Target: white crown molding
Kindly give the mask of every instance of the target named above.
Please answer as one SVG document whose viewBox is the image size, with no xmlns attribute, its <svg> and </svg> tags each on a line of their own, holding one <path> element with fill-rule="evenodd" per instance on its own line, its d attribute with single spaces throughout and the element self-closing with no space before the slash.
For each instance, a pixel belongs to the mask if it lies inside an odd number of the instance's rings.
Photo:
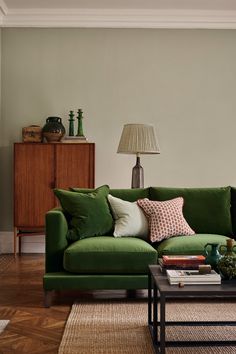
<svg viewBox="0 0 236 354">
<path fill-rule="evenodd" d="M 18 9 L 12 10 L 8 9 L 7 13 L 3 17 L 1 27 L 70 27 L 93 28 L 159 28 L 208 29 L 236 29 L 236 11 L 184 10 L 154 10 L 108 9 L 75 9 L 71 10 L 65 9 L 25 9 L 27 10 Z"/>
<path fill-rule="evenodd" d="M 8 9 L 4 1 L 2 0 L 0 0 L 0 27 L 2 27 L 4 21 L 4 17 L 7 15 Z"/>
<path fill-rule="evenodd" d="M 0 14 L 3 15 L 7 15 L 8 11 L 8 8 L 4 1 L 5 0 L 0 0 Z"/>
</svg>

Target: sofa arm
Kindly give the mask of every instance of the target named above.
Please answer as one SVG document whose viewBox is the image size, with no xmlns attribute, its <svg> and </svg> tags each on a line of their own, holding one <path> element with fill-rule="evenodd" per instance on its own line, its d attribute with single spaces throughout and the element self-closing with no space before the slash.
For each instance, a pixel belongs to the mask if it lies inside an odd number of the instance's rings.
<svg viewBox="0 0 236 354">
<path fill-rule="evenodd" d="M 68 242 L 66 237 L 68 230 L 68 226 L 66 218 L 61 209 L 54 209 L 47 212 L 46 217 L 46 260 L 45 267 L 46 272 L 55 272 L 63 270 L 63 255 L 64 251 L 68 245 Z"/>
</svg>

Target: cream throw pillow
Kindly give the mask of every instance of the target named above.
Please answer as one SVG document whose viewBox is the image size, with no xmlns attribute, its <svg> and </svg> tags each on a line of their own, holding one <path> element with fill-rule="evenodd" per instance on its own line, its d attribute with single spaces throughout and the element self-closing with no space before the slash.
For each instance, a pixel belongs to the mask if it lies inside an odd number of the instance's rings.
<svg viewBox="0 0 236 354">
<path fill-rule="evenodd" d="M 116 237 L 128 236 L 139 237 L 147 239 L 148 235 L 148 222 L 146 217 L 144 213 L 141 208 L 137 204 L 137 202 L 133 202 L 125 201 L 119 198 L 113 196 L 109 194 L 108 196 L 108 200 L 110 204 L 114 217 L 115 221 L 115 226 L 113 235 Z"/>
</svg>

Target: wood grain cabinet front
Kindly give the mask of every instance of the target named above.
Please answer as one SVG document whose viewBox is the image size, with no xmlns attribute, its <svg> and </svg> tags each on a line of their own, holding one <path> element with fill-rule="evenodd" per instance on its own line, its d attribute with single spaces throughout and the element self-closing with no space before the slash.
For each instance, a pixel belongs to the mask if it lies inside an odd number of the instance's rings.
<svg viewBox="0 0 236 354">
<path fill-rule="evenodd" d="M 72 186 L 84 188 L 94 188 L 94 165 L 95 143 L 66 144 L 60 143 L 51 144 L 45 143 L 15 143 L 14 146 L 14 253 L 16 256 L 17 250 L 17 238 L 19 238 L 19 254 L 21 251 L 21 236 L 42 234 L 44 232 L 45 216 L 46 212 L 58 204 L 57 203 L 53 193 L 53 188 L 60 188 L 67 189 Z"/>
</svg>

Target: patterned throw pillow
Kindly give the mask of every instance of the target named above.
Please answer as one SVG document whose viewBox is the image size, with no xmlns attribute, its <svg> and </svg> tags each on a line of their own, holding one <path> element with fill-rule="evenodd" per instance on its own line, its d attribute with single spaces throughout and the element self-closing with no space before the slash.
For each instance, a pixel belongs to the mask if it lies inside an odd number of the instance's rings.
<svg viewBox="0 0 236 354">
<path fill-rule="evenodd" d="M 170 200 L 164 201 L 151 201 L 147 198 L 138 200 L 137 203 L 143 210 L 147 216 L 149 221 L 150 233 L 150 241 L 154 242 L 169 238 L 173 236 L 187 235 L 191 235 L 195 234 L 195 233 L 188 224 L 184 217 L 182 212 L 184 201 L 182 197 L 178 197 Z"/>
</svg>

